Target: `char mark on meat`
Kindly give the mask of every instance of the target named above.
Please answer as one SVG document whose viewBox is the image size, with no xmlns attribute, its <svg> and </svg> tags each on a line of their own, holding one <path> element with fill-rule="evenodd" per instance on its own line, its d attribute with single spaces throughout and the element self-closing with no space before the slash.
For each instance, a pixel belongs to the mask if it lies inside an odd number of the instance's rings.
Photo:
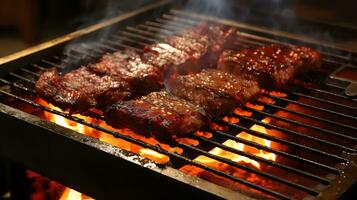
<svg viewBox="0 0 357 200">
<path fill-rule="evenodd" d="M 36 84 L 35 88 L 37 93 L 47 101 L 65 110 L 69 110 L 73 113 L 85 113 L 89 109 L 94 107 L 99 108 L 105 107 L 115 102 L 120 99 L 127 99 L 131 96 L 131 92 L 128 90 L 129 86 L 126 81 L 119 79 L 114 79 L 108 75 L 100 76 L 92 72 L 87 68 L 85 66 L 61 76 L 57 71 L 49 71 L 42 74 Z"/>
</svg>

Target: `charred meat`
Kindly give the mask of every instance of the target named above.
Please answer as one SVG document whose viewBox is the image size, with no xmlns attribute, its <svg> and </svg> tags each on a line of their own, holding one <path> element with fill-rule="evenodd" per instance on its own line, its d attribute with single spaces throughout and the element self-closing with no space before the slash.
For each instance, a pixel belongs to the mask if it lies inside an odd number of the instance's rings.
<svg viewBox="0 0 357 200">
<path fill-rule="evenodd" d="M 206 69 L 199 73 L 181 76 L 171 80 L 168 83 L 168 90 L 174 95 L 187 100 L 205 109 L 210 114 L 216 115 L 229 112 L 238 104 L 242 104 L 258 95 L 260 90 L 257 82 L 249 80 L 224 72 L 213 69 Z"/>
<path fill-rule="evenodd" d="M 280 45 L 270 45 L 251 49 L 246 49 L 239 51 L 234 51 L 228 50 L 223 52 L 220 57 L 218 64 L 218 69 L 242 76 L 246 77 L 248 79 L 257 81 L 262 85 L 274 85 L 280 87 L 284 85 L 292 79 L 293 79 L 296 74 L 305 72 L 319 68 L 322 62 L 320 53 L 308 47 L 291 47 Z"/>
<path fill-rule="evenodd" d="M 93 72 L 102 75 L 107 75 L 115 79 L 116 78 L 123 79 L 128 82 L 129 85 L 133 94 L 138 95 L 146 94 L 151 91 L 154 91 L 162 87 L 162 77 L 161 70 L 157 67 L 146 63 L 141 59 L 141 55 L 134 51 L 127 50 L 123 53 L 121 52 L 117 52 L 103 56 L 98 62 L 92 65 L 88 66 Z"/>
<path fill-rule="evenodd" d="M 101 108 L 111 104 L 120 99 L 128 99 L 131 95 L 128 84 L 126 81 L 119 79 L 114 79 L 108 75 L 100 76 L 92 72 L 87 67 L 82 67 L 62 76 L 56 71 L 49 71 L 42 74 L 36 84 L 35 89 L 39 95 L 51 103 L 65 110 L 69 110 L 74 113 L 83 113 L 93 107 Z"/>
<path fill-rule="evenodd" d="M 74 113 L 83 113 L 92 108 L 97 108 L 102 110 L 111 105 L 117 101 L 126 99 L 148 93 L 148 91 L 155 91 L 162 87 L 162 78 L 160 70 L 156 67 L 142 62 L 139 55 L 134 52 L 128 52 L 125 53 L 117 52 L 103 56 L 97 63 L 82 67 L 72 71 L 62 76 L 57 72 L 53 71 L 43 73 L 40 77 L 36 84 L 36 90 L 39 95 L 55 105 L 65 110 L 69 110 Z"/>
<path fill-rule="evenodd" d="M 145 52 L 144 57 L 147 62 L 160 68 L 165 71 L 167 75 L 176 74 L 187 74 L 191 72 L 198 72 L 202 70 L 202 67 L 210 67 L 215 65 L 222 50 L 229 45 L 234 38 L 235 34 L 235 29 L 226 27 L 227 26 L 214 25 L 200 24 L 182 32 L 178 35 L 174 36 L 170 36 L 164 39 L 164 43 L 149 45 L 144 48 Z"/>
<path fill-rule="evenodd" d="M 106 111 L 105 117 L 108 124 L 116 128 L 129 128 L 140 134 L 150 136 L 154 136 L 157 138 L 172 138 L 186 135 L 195 131 L 202 127 L 205 123 L 205 114 L 203 110 L 187 101 L 173 96 L 164 91 L 159 92 L 154 92 L 137 100 L 123 101 L 118 102 Z"/>
</svg>

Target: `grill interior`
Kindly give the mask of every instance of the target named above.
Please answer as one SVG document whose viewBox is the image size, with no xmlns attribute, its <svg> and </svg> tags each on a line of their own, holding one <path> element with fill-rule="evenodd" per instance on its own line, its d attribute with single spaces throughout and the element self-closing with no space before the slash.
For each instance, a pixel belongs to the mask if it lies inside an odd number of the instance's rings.
<svg viewBox="0 0 357 200">
<path fill-rule="evenodd" d="M 321 44 L 317 44 L 313 41 L 300 40 L 262 29 L 256 28 L 228 19 L 202 15 L 178 9 L 171 9 L 149 19 L 146 14 L 146 19 L 135 18 L 135 23 L 130 22 L 117 25 L 111 32 L 100 40 L 88 42 L 96 33 L 78 39 L 77 48 L 62 52 L 63 48 L 55 54 L 49 51 L 49 56 L 42 56 L 35 62 L 11 69 L 0 78 L 1 85 L 0 92 L 3 103 L 22 110 L 40 113 L 44 111 L 55 114 L 113 136 L 169 156 L 170 160 L 169 166 L 198 176 L 209 181 L 229 188 L 233 190 L 246 190 L 250 194 L 272 198 L 287 199 L 296 198 L 300 199 L 321 197 L 326 190 L 335 187 L 342 187 L 341 181 L 350 183 L 355 179 L 353 174 L 355 167 L 353 163 L 355 159 L 357 139 L 356 133 L 357 105 L 357 100 L 345 95 L 344 91 L 349 83 L 344 81 L 329 78 L 330 74 L 342 67 L 347 66 L 354 68 L 355 61 L 348 56 L 352 53 Z M 165 37 L 207 20 L 237 27 L 238 38 L 235 44 L 235 49 L 249 48 L 272 43 L 281 43 L 286 45 L 303 44 L 318 48 L 324 56 L 323 71 L 319 74 L 310 74 L 306 76 L 296 78 L 285 90 L 274 91 L 266 91 L 263 96 L 270 101 L 257 101 L 240 108 L 252 114 L 251 116 L 236 112 L 225 117 L 237 118 L 239 122 L 235 123 L 220 119 L 214 119 L 215 123 L 226 128 L 222 130 L 213 129 L 201 130 L 212 133 L 212 137 L 206 137 L 202 135 L 194 135 L 190 138 L 199 141 L 199 145 L 195 146 L 182 142 L 171 142 L 170 146 L 183 148 L 183 154 L 167 151 L 159 145 L 153 145 L 113 130 L 54 109 L 42 105 L 34 101 L 36 97 L 33 87 L 41 72 L 54 68 L 60 71 L 67 71 L 69 66 L 73 67 L 96 60 L 104 54 L 127 48 L 140 51 L 145 45 L 159 42 Z M 221 144 L 227 140 L 232 140 L 250 147 L 276 154 L 276 162 Z M 251 165 L 238 162 L 209 153 L 214 147 L 218 147 L 226 151 L 255 160 L 262 165 L 260 170 Z M 230 166 L 229 170 L 212 166 L 195 160 L 200 154 Z M 271 141 L 273 145 L 270 147 L 236 136 L 243 131 L 251 135 Z M 254 124 L 264 127 L 269 131 L 268 135 L 250 128 Z M 93 113 L 93 117 L 101 120 L 103 117 Z M 272 119 L 269 123 L 264 121 L 265 117 Z M 24 109 L 27 105 L 32 109 Z"/>
</svg>

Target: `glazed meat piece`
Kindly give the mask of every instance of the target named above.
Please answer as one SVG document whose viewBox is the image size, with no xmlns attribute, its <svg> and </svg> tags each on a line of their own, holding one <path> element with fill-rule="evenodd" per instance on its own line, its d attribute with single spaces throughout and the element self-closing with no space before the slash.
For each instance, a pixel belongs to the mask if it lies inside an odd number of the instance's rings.
<svg viewBox="0 0 357 200">
<path fill-rule="evenodd" d="M 223 52 L 220 57 L 218 64 L 218 69 L 243 76 L 249 79 L 258 81 L 260 85 L 269 86 L 276 86 L 281 87 L 294 78 L 296 74 L 305 72 L 319 68 L 322 62 L 320 53 L 308 47 L 291 47 L 279 45 L 268 45 L 270 46 L 265 46 L 254 49 L 246 49 L 239 51 L 234 51 L 228 50 Z"/>
<path fill-rule="evenodd" d="M 190 56 L 186 53 L 178 49 L 177 49 L 170 45 L 165 43 L 159 43 L 157 44 L 149 45 L 144 48 L 145 53 L 144 53 L 143 57 L 146 63 L 159 67 L 160 70 L 164 71 L 168 70 L 169 67 L 182 65 L 183 64 L 188 60 Z"/>
<path fill-rule="evenodd" d="M 175 138 L 189 134 L 204 126 L 205 122 L 205 114 L 203 110 L 187 101 L 173 96 L 164 91 L 159 92 L 154 92 L 137 100 L 123 101 L 118 102 L 106 111 L 105 117 L 108 124 L 116 128 L 130 128 L 140 134 L 148 136 L 153 136 L 159 139 Z"/>
<path fill-rule="evenodd" d="M 61 76 L 57 71 L 49 71 L 42 74 L 36 84 L 35 87 L 37 94 L 51 103 L 65 110 L 69 110 L 73 113 L 84 113 L 91 108 L 103 108 L 121 99 L 126 99 L 130 97 L 131 93 L 129 89 L 129 86 L 126 81 L 119 79 L 114 79 L 108 75 L 100 76 L 92 72 L 87 68 L 85 66 Z"/>
<path fill-rule="evenodd" d="M 88 66 L 91 71 L 100 75 L 107 75 L 113 78 L 113 79 L 118 78 L 127 81 L 130 86 L 132 93 L 136 95 L 141 95 L 146 94 L 149 92 L 157 90 L 162 87 L 162 74 L 159 68 L 155 66 L 146 63 L 142 61 L 140 54 L 134 51 L 127 50 L 124 52 L 117 52 L 103 56 L 98 62 L 92 65 Z"/>
<path fill-rule="evenodd" d="M 229 26 L 221 25 L 209 25 L 205 31 L 204 29 L 204 34 L 208 34 L 207 35 L 211 44 L 212 52 L 218 56 L 222 52 L 224 48 L 227 48 L 232 45 L 236 37 L 236 29 Z"/>
<path fill-rule="evenodd" d="M 144 48 L 144 57 L 146 62 L 159 67 L 169 75 L 176 74 L 186 74 L 200 71 L 205 67 L 212 67 L 216 65 L 219 56 L 223 49 L 229 45 L 235 37 L 235 29 L 226 27 L 227 26 L 214 25 L 200 24 L 182 32 L 178 35 L 168 37 L 164 39 L 164 43 L 149 45 Z"/>
<path fill-rule="evenodd" d="M 161 71 L 155 66 L 142 62 L 140 55 L 132 51 L 126 51 L 125 53 L 117 52 L 103 56 L 97 63 L 86 66 L 70 72 L 62 76 L 57 72 L 53 71 L 43 73 L 40 77 L 36 84 L 36 90 L 39 95 L 55 105 L 59 107 L 73 112 L 84 113 L 90 108 L 97 108 L 101 110 L 108 106 L 110 106 L 117 101 L 145 94 L 162 88 L 162 78 Z"/>
<path fill-rule="evenodd" d="M 238 104 L 242 104 L 258 95 L 260 90 L 257 82 L 249 80 L 220 71 L 213 69 L 206 69 L 199 73 L 182 76 L 170 80 L 167 85 L 170 92 L 176 96 L 187 100 L 195 104 L 204 108 L 209 113 L 215 115 L 232 111 Z"/>
</svg>

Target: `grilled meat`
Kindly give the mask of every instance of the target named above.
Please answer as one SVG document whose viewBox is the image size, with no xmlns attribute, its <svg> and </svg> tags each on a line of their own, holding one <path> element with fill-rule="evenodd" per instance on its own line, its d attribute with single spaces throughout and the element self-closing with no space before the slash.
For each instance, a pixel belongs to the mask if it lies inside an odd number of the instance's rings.
<svg viewBox="0 0 357 200">
<path fill-rule="evenodd" d="M 211 47 L 211 51 L 218 56 L 223 50 L 223 49 L 228 47 L 232 44 L 236 37 L 236 29 L 228 26 L 222 25 L 210 25 L 209 27 L 208 25 L 206 30 L 204 30 L 204 34 L 207 34 L 210 41 Z"/>
<path fill-rule="evenodd" d="M 49 71 L 42 74 L 36 84 L 35 88 L 37 93 L 42 97 L 51 103 L 65 110 L 69 110 L 73 113 L 84 113 L 89 109 L 93 107 L 99 107 L 99 108 L 108 106 L 120 99 L 128 99 L 131 95 L 128 84 L 126 81 L 119 79 L 114 79 L 108 75 L 100 76 L 92 72 L 87 68 L 85 66 L 61 76 L 57 71 Z"/>
<path fill-rule="evenodd" d="M 274 85 L 280 87 L 284 85 L 292 79 L 293 79 L 296 74 L 319 68 L 321 64 L 321 56 L 317 51 L 307 47 L 291 47 L 279 45 L 270 45 L 268 46 L 259 47 L 255 49 L 245 49 L 237 52 L 229 50 L 223 52 L 220 57 L 218 64 L 218 69 L 242 76 L 246 77 L 247 79 L 259 81 L 260 85 L 269 86 Z"/>
<path fill-rule="evenodd" d="M 157 67 L 162 71 L 166 71 L 170 68 L 174 66 L 178 66 L 182 65 L 186 63 L 190 56 L 186 53 L 171 46 L 171 45 L 164 43 L 159 43 L 157 44 L 149 45 L 144 48 L 145 53 L 143 54 L 143 58 L 145 61 L 147 63 Z"/>
<path fill-rule="evenodd" d="M 204 111 L 185 100 L 172 96 L 166 92 L 163 91 L 159 92 L 154 92 L 137 100 L 124 101 L 120 101 L 107 110 L 105 116 L 108 124 L 116 128 L 129 128 L 140 134 L 150 136 L 154 136 L 157 138 L 169 138 L 186 135 L 195 131 L 202 127 L 205 123 L 205 115 Z"/>
<path fill-rule="evenodd" d="M 87 109 L 95 107 L 101 110 L 119 100 L 127 99 L 130 97 L 146 94 L 150 91 L 155 91 L 162 87 L 162 76 L 160 70 L 156 67 L 142 62 L 139 54 L 128 50 L 124 55 L 122 52 L 117 52 L 103 56 L 97 63 L 86 66 L 70 72 L 61 77 L 58 72 L 51 71 L 43 73 L 40 77 L 36 84 L 36 90 L 38 94 L 57 106 L 64 109 L 69 110 L 74 113 L 85 113 Z"/>
<path fill-rule="evenodd" d="M 203 67 L 211 67 L 215 65 L 218 59 L 218 57 L 225 47 L 233 40 L 235 33 L 235 29 L 217 25 L 200 24 L 182 32 L 179 36 L 170 36 L 164 39 L 164 43 L 155 44 L 146 46 L 144 56 L 146 61 L 151 64 L 157 66 L 165 71 L 168 77 L 173 74 L 186 74 L 201 71 Z"/>
<path fill-rule="evenodd" d="M 146 46 L 143 54 L 139 54 L 133 51 L 117 52 L 103 56 L 98 62 L 68 73 L 62 76 L 55 72 L 49 72 L 42 74 L 36 85 L 36 92 L 52 103 L 64 109 L 68 109 L 72 112 L 85 112 L 85 109 L 93 107 L 102 109 L 115 101 L 146 94 L 151 91 L 155 91 L 162 87 L 163 77 L 170 77 L 170 74 L 185 74 L 188 72 L 197 72 L 201 70 L 197 66 L 204 66 L 204 61 L 210 60 L 214 51 L 217 56 L 217 39 L 221 40 L 218 45 L 223 44 L 233 31 L 219 26 L 200 25 L 185 31 L 188 37 L 171 37 L 167 39 L 167 43 L 160 43 Z"/>
<path fill-rule="evenodd" d="M 167 85 L 170 92 L 174 95 L 189 101 L 204 108 L 208 113 L 216 115 L 229 112 L 238 104 L 242 104 L 256 96 L 260 90 L 257 82 L 248 80 L 231 74 L 213 69 L 206 69 L 199 73 L 182 76 L 170 80 Z"/>
<path fill-rule="evenodd" d="M 132 93 L 136 95 L 140 95 L 147 94 L 148 92 L 157 90 L 162 87 L 162 74 L 159 68 L 155 66 L 146 63 L 141 60 L 141 55 L 134 51 L 126 50 L 124 53 L 120 52 L 114 52 L 116 53 L 106 55 L 101 58 L 99 62 L 89 66 L 90 70 L 100 75 L 107 75 L 113 78 L 117 78 L 127 81 L 130 86 Z"/>
</svg>

